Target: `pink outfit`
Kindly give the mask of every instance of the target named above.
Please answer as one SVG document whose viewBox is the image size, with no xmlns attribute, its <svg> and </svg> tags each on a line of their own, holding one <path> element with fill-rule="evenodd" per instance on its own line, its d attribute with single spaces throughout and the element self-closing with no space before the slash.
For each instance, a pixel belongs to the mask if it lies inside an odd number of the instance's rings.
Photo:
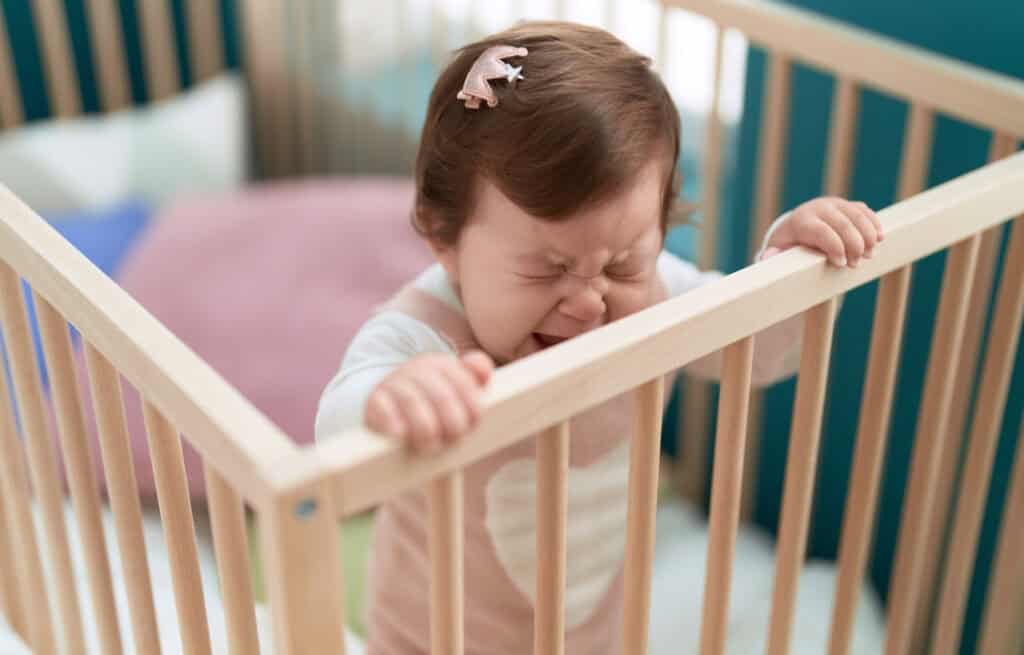
<svg viewBox="0 0 1024 655">
<path fill-rule="evenodd" d="M 469 655 L 527 655 L 533 651 L 533 595 L 535 484 L 533 478 L 535 439 L 528 438 L 467 468 L 464 472 L 465 570 L 465 652 Z M 593 655 L 618 652 L 622 587 L 629 432 L 631 427 L 631 394 L 624 394 L 572 419 L 571 430 L 566 623 L 566 652 L 575 655 Z M 367 655 L 425 655 L 429 650 L 429 562 L 426 536 L 428 513 L 425 491 L 416 489 L 384 505 L 377 514 L 368 583 Z M 476 345 L 469 325 L 462 315 L 429 293 L 407 286 L 384 309 L 396 309 L 431 326 L 461 352 Z"/>
</svg>

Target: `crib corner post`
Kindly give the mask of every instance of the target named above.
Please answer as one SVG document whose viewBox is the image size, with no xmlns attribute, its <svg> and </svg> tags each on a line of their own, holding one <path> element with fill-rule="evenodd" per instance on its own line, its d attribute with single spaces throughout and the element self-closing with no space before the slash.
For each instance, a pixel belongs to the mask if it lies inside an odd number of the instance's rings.
<svg viewBox="0 0 1024 655">
<path fill-rule="evenodd" d="M 259 520 L 265 569 L 264 578 L 273 616 L 274 638 L 274 652 L 283 655 L 299 655 L 307 653 L 345 653 L 343 630 L 344 620 L 342 575 L 339 554 L 338 520 L 327 483 L 318 480 L 301 486 L 292 487 L 261 504 Z"/>
</svg>

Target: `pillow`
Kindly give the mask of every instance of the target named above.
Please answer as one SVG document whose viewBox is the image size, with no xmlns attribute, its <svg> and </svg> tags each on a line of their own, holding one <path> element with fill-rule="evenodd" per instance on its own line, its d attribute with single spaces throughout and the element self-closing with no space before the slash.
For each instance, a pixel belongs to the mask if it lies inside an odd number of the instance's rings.
<svg viewBox="0 0 1024 655">
<path fill-rule="evenodd" d="M 432 262 L 428 249 L 408 224 L 414 193 L 411 180 L 370 178 L 294 182 L 260 187 L 233 194 L 178 202 L 159 215 L 126 259 L 118 279 L 121 286 L 286 433 L 302 444 L 313 442 L 315 414 L 320 395 L 337 370 L 347 344 L 375 307 Z M 139 486 L 143 497 L 152 498 L 154 485 L 138 397 L 133 389 L 125 388 L 126 414 Z M 203 478 L 197 454 L 186 444 L 186 470 L 193 499 L 203 498 Z"/>
<path fill-rule="evenodd" d="M 42 121 L 0 134 L 0 180 L 37 212 L 46 213 L 101 209 L 135 196 L 157 205 L 177 195 L 221 191 L 237 188 L 247 174 L 245 90 L 242 80 L 234 74 L 225 74 L 206 81 L 174 97 L 142 107 L 126 109 L 103 115 L 91 115 L 71 119 Z"/>
</svg>

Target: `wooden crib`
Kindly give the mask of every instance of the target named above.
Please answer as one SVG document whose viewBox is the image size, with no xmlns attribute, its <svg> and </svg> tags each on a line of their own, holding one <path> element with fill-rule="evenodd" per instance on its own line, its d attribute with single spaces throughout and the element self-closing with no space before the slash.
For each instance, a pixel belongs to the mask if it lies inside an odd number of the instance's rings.
<svg viewBox="0 0 1024 655">
<path fill-rule="evenodd" d="M 203 458 L 231 653 L 259 652 L 243 517 L 247 507 L 258 517 L 277 654 L 344 653 L 337 522 L 415 486 L 429 487 L 432 561 L 431 653 L 462 653 L 463 585 L 460 469 L 520 439 L 538 439 L 538 493 L 551 500 L 538 509 L 535 653 L 563 653 L 569 419 L 618 393 L 633 393 L 639 405 L 630 468 L 622 653 L 646 653 L 664 373 L 719 350 L 724 362 L 716 431 L 701 653 L 724 653 L 733 549 L 756 444 L 746 436 L 757 401 L 750 388 L 753 334 L 789 317 L 804 314 L 804 344 L 786 475 L 768 650 L 773 655 L 789 651 L 798 574 L 804 559 L 837 300 L 853 288 L 881 280 L 844 528 L 829 653 L 846 654 L 870 544 L 912 265 L 932 253 L 949 250 L 918 433 L 938 436 L 960 399 L 957 362 L 977 357 L 979 297 L 988 295 L 1003 227 L 1024 210 L 1024 154 L 1014 154 L 1024 134 L 1024 84 L 780 5 L 739 0 L 664 0 L 660 19 L 659 60 L 673 46 L 667 28 L 670 12 L 685 10 L 705 15 L 719 27 L 715 51 L 720 72 L 725 30 L 739 30 L 770 54 L 756 198 L 758 234 L 778 212 L 791 67 L 798 61 L 836 76 L 825 193 L 845 195 L 849 182 L 860 88 L 873 88 L 910 102 L 897 203 L 879 212 L 887 233 L 884 247 L 854 270 L 832 270 L 819 255 L 794 250 L 497 371 L 486 397 L 486 411 L 476 432 L 456 448 L 434 457 L 412 457 L 392 442 L 361 430 L 313 447 L 298 447 L 181 342 L 6 189 L 0 192 L 0 316 L 24 440 L 20 440 L 5 376 L 0 376 L 0 611 L 37 653 L 81 651 L 83 625 L 71 567 L 62 493 L 19 278 L 30 284 L 41 331 L 68 479 L 104 654 L 122 651 L 107 552 L 100 524 L 101 499 L 93 480 L 68 325 L 82 334 L 121 560 L 128 586 L 132 632 L 137 652 L 158 653 L 153 605 L 118 376 L 141 392 L 183 641 L 194 654 L 210 649 L 179 433 Z M 957 454 L 948 439 L 919 440 L 914 456 L 887 616 L 886 654 L 956 653 L 992 462 L 1024 309 L 1024 222 L 1012 223 L 962 481 L 954 494 L 947 471 Z M 985 655 L 1018 652 L 1024 603 L 1024 448 L 1018 448 L 979 645 Z M 264 171 L 312 170 L 311 137 L 278 128 L 304 107 L 302 92 L 287 97 L 269 90 L 289 73 L 271 46 L 253 53 L 249 74 L 258 111 L 257 136 Z M 936 188 L 925 189 L 935 115 L 948 115 L 992 131 L 991 163 Z M 41 2 L 51 84 L 61 113 L 77 113 L 56 3 Z M 704 230 L 714 233 L 721 164 L 718 76 L 708 125 L 703 194 Z M 278 30 L 274 2 L 244 2 L 247 29 Z M 948 518 L 955 526 L 940 586 L 933 534 Z M 104 52 L 107 108 L 121 105 L 115 55 Z M 157 53 L 168 46 L 157 3 L 146 3 L 146 23 Z M 147 67 L 155 88 L 175 92 L 167 61 L 153 53 Z M 6 92 L 0 106 L 5 127 L 18 123 L 17 105 Z M 6 52 L 0 46 L 0 89 L 15 89 Z M 215 71 L 210 48 L 196 47 L 196 71 Z M 710 267 L 714 240 L 704 239 L 699 263 Z M 34 503 L 43 516 L 40 535 L 32 523 Z M 705 390 L 689 396 L 688 407 L 700 408 Z M 197 19 L 196 43 L 210 42 Z M 703 475 L 697 467 L 685 472 L 689 483 Z M 697 408 L 686 419 L 701 421 Z"/>
</svg>

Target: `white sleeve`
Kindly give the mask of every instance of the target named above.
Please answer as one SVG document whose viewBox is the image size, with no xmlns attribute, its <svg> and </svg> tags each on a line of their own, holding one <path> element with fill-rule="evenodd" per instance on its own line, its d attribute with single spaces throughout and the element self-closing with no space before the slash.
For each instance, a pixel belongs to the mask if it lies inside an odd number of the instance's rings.
<svg viewBox="0 0 1024 655">
<path fill-rule="evenodd" d="M 797 315 L 767 328 L 755 335 L 751 384 L 755 386 L 767 386 L 795 374 L 799 367 L 803 322 L 802 315 Z M 658 270 L 670 296 L 676 296 L 709 282 L 723 278 L 724 274 L 718 271 L 701 271 L 691 264 L 664 250 L 658 259 Z M 723 351 L 717 351 L 683 366 L 682 372 L 697 378 L 714 381 L 720 380 L 723 360 Z"/>
<path fill-rule="evenodd" d="M 320 398 L 315 423 L 315 437 L 318 442 L 336 436 L 346 430 L 362 426 L 366 400 L 378 383 L 397 367 L 417 355 L 430 352 L 451 353 L 451 348 L 440 335 L 424 323 L 396 311 L 388 311 L 375 316 L 362 326 L 353 339 L 345 353 L 339 371 L 327 385 Z"/>
</svg>

